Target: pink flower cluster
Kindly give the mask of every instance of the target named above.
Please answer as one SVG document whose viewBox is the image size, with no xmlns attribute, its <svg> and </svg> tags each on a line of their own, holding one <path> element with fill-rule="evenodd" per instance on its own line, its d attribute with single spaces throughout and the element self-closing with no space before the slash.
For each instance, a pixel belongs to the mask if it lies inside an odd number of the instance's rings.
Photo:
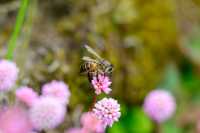
<svg viewBox="0 0 200 133">
<path fill-rule="evenodd" d="M 94 114 L 101 120 L 102 120 L 103 123 L 106 128 L 107 125 L 111 127 L 114 122 L 118 120 L 121 115 L 120 110 L 120 106 L 117 101 L 112 98 L 103 98 L 103 99 L 99 101 L 95 104 L 95 108 L 93 110 Z"/>
<path fill-rule="evenodd" d="M 65 113 L 66 113 L 66 109 L 65 105 L 67 104 L 69 100 L 70 94 L 68 87 L 63 81 L 52 81 L 52 82 L 45 84 L 42 88 L 42 95 L 36 100 L 35 101 L 30 108 L 30 118 L 34 128 L 38 130 L 43 130 L 52 129 L 56 127 L 64 121 Z"/>
<path fill-rule="evenodd" d="M 81 121 L 84 131 L 93 132 L 99 133 L 103 133 L 104 132 L 104 128 L 102 124 L 103 124 L 101 120 L 99 120 L 93 112 L 89 112 L 82 114 Z"/>
<path fill-rule="evenodd" d="M 15 93 L 16 97 L 17 100 L 27 106 L 25 107 L 23 106 L 24 109 L 19 108 L 10 108 L 6 111 L 2 110 L 0 114 L 0 128 L 3 132 L 8 133 L 25 133 L 32 132 L 33 129 L 38 131 L 43 130 L 51 129 L 55 128 L 64 121 L 64 119 L 66 111 L 66 106 L 64 106 L 68 103 L 62 104 L 61 99 L 65 99 L 67 102 L 69 99 L 70 93 L 64 82 L 60 81 L 53 81 L 53 84 L 49 83 L 48 82 L 44 90 L 48 90 L 48 93 L 43 94 L 39 96 L 32 88 L 24 86 L 17 89 Z M 62 96 L 60 100 L 58 96 Z M 58 87 L 56 88 L 56 84 L 58 84 Z M 50 89 L 56 89 L 53 91 Z M 58 92 L 55 91 L 58 90 Z M 62 87 L 61 85 L 62 82 Z M 66 94 L 67 91 L 67 96 Z M 54 95 L 57 94 L 59 95 Z"/>
<path fill-rule="evenodd" d="M 25 86 L 18 88 L 15 92 L 16 100 L 20 103 L 16 103 L 15 106 L 5 106 L 0 109 L 0 132 L 7 133 L 29 133 L 34 132 L 34 130 L 40 131 L 41 130 L 47 130 L 52 129 L 56 127 L 64 121 L 66 110 L 66 106 L 69 102 L 70 92 L 68 86 L 62 81 L 53 81 L 46 84 L 42 87 L 42 94 L 39 96 L 37 92 L 35 92 L 32 88 Z M 8 91 L 14 86 L 18 76 L 18 69 L 15 63 L 7 60 L 0 60 L 0 91 Z"/>
<path fill-rule="evenodd" d="M 0 120 L 0 131 L 3 133 L 26 133 L 31 132 L 33 128 L 28 115 L 27 110 L 26 111 L 23 107 L 19 106 L 14 106 L 12 107 L 7 107 L 2 113 L 1 111 Z"/>
<path fill-rule="evenodd" d="M 38 130 L 43 130 L 52 129 L 56 127 L 61 123 L 63 122 L 66 110 L 64 106 L 57 101 L 58 100 L 54 98 L 49 96 L 43 96 L 45 97 L 41 97 L 31 106 L 29 114 L 30 114 L 30 118 L 34 128 Z"/>
<path fill-rule="evenodd" d="M 60 81 L 52 81 L 52 82 L 45 84 L 42 88 L 42 95 L 39 96 L 32 88 L 28 87 L 20 87 L 16 92 L 16 96 L 17 100 L 25 104 L 29 109 L 29 117 L 32 125 L 34 129 L 39 130 L 45 130 L 52 129 L 56 127 L 64 121 L 64 119 L 66 111 L 66 104 L 67 104 L 69 100 L 70 94 L 68 87 L 64 82 Z"/>
<path fill-rule="evenodd" d="M 109 94 L 111 92 L 111 88 L 108 87 L 110 86 L 112 82 L 110 80 L 108 76 L 100 75 L 96 76 L 98 77 L 93 77 L 92 82 L 92 84 L 95 90 L 95 93 L 98 95 L 102 93 L 103 92 L 107 94 Z"/>
<path fill-rule="evenodd" d="M 55 81 L 55 80 L 51 82 L 46 84 L 42 87 L 42 95 L 47 96 L 52 96 L 56 98 L 63 104 L 68 104 L 69 102 L 70 92 L 67 85 L 62 81 Z"/>
<path fill-rule="evenodd" d="M 0 91 L 9 91 L 14 85 L 18 77 L 18 74 L 19 70 L 14 62 L 13 62 L 6 60 L 0 60 Z"/>
<path fill-rule="evenodd" d="M 93 112 L 85 112 L 87 113 L 83 113 L 81 117 L 81 121 L 80 119 L 82 127 L 80 128 L 72 128 L 68 129 L 65 133 L 104 133 L 104 131 L 105 129 L 101 120 L 99 120 Z"/>
<path fill-rule="evenodd" d="M 153 90 L 153 91 L 149 93 L 146 97 L 144 101 L 144 103 L 143 107 L 146 114 L 155 121 L 159 123 L 163 122 L 170 118 L 173 114 L 175 111 L 176 107 L 176 103 L 174 98 L 171 94 L 171 93 L 165 90 Z"/>
<path fill-rule="evenodd" d="M 16 93 L 16 98 L 23 103 L 24 103 L 28 106 L 30 106 L 28 107 L 32 106 L 33 103 L 37 100 L 39 96 L 38 95 L 32 88 L 24 86 L 25 87 L 21 87 L 17 89 L 15 93 Z"/>
</svg>

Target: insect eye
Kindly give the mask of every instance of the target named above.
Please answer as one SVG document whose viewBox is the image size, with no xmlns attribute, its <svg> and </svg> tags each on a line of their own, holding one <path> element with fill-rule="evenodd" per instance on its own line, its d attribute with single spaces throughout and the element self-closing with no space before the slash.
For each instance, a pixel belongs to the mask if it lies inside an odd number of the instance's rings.
<svg viewBox="0 0 200 133">
<path fill-rule="evenodd" d="M 108 67 L 106 70 L 107 73 L 112 73 L 113 69 L 112 67 Z"/>
</svg>

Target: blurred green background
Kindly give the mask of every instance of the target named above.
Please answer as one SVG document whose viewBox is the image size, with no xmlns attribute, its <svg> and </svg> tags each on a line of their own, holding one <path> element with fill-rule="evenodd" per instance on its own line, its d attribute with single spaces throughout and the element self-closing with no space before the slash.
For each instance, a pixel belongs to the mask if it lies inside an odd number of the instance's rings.
<svg viewBox="0 0 200 133">
<path fill-rule="evenodd" d="M 155 132 L 155 125 L 144 113 L 141 107 L 145 95 L 151 90 L 157 88 L 164 88 L 171 91 L 176 98 L 177 102 L 176 116 L 161 125 L 162 133 L 189 133 L 200 132 L 200 29 L 200 0 L 93 0 L 30 0 L 26 12 L 20 35 L 17 39 L 17 45 L 14 55 L 14 59 L 21 69 L 20 84 L 29 85 L 39 91 L 42 84 L 54 79 L 63 80 L 69 85 L 72 94 L 68 111 L 68 116 L 65 123 L 60 127 L 60 133 L 64 129 L 77 124 L 77 115 L 84 111 L 87 111 L 92 99 L 93 91 L 86 78 L 78 73 L 81 62 L 81 57 L 86 54 L 83 45 L 87 44 L 94 48 L 100 55 L 113 63 L 115 68 L 112 78 L 112 92 L 111 96 L 119 100 L 122 107 L 122 116 L 119 122 L 107 130 L 108 133 L 151 133 Z M 6 53 L 7 45 L 9 38 L 14 27 L 17 13 L 20 6 L 20 0 L 0 0 L 0 46 L 1 48 L 0 57 L 4 58 Z"/>
</svg>

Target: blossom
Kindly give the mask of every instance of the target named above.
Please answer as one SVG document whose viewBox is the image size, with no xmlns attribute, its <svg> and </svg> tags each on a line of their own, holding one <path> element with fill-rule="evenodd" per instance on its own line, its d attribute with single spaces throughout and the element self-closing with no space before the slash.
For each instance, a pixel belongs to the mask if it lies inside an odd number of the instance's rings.
<svg viewBox="0 0 200 133">
<path fill-rule="evenodd" d="M 38 97 L 38 94 L 31 88 L 24 86 L 25 87 L 20 87 L 20 88 L 16 90 L 15 94 L 18 100 L 24 103 L 28 106 L 31 106 Z"/>
<path fill-rule="evenodd" d="M 120 106 L 116 100 L 112 98 L 103 98 L 103 99 L 99 101 L 96 103 L 94 108 L 93 111 L 97 118 L 101 120 L 103 122 L 104 126 L 110 125 L 109 126 L 111 127 L 114 122 L 118 120 L 121 115 L 120 110 Z"/>
<path fill-rule="evenodd" d="M 52 129 L 56 127 L 62 122 L 63 122 L 65 114 L 66 111 L 65 106 L 62 105 L 58 100 L 53 97 L 49 96 L 43 96 L 36 100 L 30 109 L 30 111 L 29 113 L 31 121 L 35 129 L 40 130 Z"/>
<path fill-rule="evenodd" d="M 102 124 L 102 121 L 98 119 L 94 113 L 92 112 L 86 112 L 88 113 L 83 113 L 81 117 L 81 123 L 83 127 L 83 129 L 89 132 L 102 133 L 104 132 L 104 128 Z"/>
<path fill-rule="evenodd" d="M 26 110 L 19 106 L 14 106 L 12 107 L 8 107 L 0 116 L 0 129 L 2 132 L 3 133 L 27 133 L 32 131 L 32 127 L 28 114 L 27 110 Z"/>
<path fill-rule="evenodd" d="M 70 92 L 67 85 L 62 81 L 55 81 L 55 80 L 51 82 L 46 84 L 42 87 L 42 95 L 47 96 L 53 96 L 58 99 L 58 100 L 64 104 L 68 104 L 70 95 Z"/>
<path fill-rule="evenodd" d="M 103 75 L 99 75 L 96 77 L 94 76 L 91 82 L 92 82 L 92 84 L 95 90 L 95 93 L 98 95 L 102 93 L 103 92 L 107 94 L 109 94 L 111 90 L 112 89 L 108 87 L 110 86 L 112 82 L 110 81 L 109 77 Z"/>
<path fill-rule="evenodd" d="M 159 123 L 160 123 L 166 120 L 172 116 L 175 111 L 176 107 L 175 99 L 174 98 L 171 94 L 170 92 L 163 90 L 153 90 L 147 95 L 144 101 L 144 106 L 143 104 L 144 111 L 147 115 L 155 121 Z"/>
<path fill-rule="evenodd" d="M 15 63 L 7 60 L 0 60 L 0 91 L 7 91 L 11 89 L 15 83 L 17 79 L 18 75 L 18 73 L 19 69 L 17 67 Z"/>
</svg>

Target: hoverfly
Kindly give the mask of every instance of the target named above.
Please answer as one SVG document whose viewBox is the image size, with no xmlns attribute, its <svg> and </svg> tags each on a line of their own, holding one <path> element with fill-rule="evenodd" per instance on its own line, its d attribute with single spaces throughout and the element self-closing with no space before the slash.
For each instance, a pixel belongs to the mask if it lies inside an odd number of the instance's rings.
<svg viewBox="0 0 200 133">
<path fill-rule="evenodd" d="M 98 75 L 99 74 L 105 75 L 107 76 L 111 76 L 113 69 L 113 65 L 108 61 L 99 56 L 92 48 L 87 45 L 84 45 L 85 49 L 96 58 L 87 57 L 89 56 L 85 56 L 81 59 L 84 61 L 82 65 L 80 67 L 80 73 L 85 74 L 87 74 L 88 78 L 89 82 L 90 80 L 90 83 L 93 77 Z"/>
</svg>

